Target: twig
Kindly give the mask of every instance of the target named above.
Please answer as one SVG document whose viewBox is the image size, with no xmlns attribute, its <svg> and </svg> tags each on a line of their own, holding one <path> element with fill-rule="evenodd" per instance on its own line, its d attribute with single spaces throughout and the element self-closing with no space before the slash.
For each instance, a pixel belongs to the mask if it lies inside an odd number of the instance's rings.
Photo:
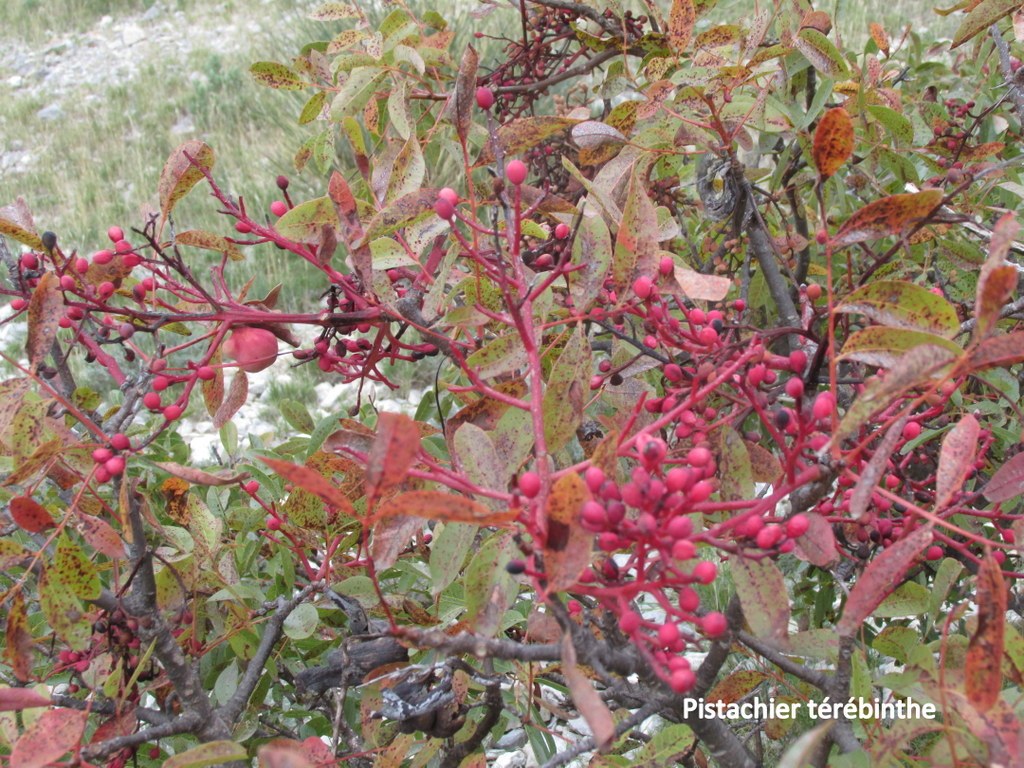
<svg viewBox="0 0 1024 768">
<path fill-rule="evenodd" d="M 656 713 L 666 704 L 666 700 L 656 697 L 620 723 L 615 729 L 615 739 L 617 739 L 647 718 Z M 540 767 L 542 768 L 559 768 L 578 756 L 595 749 L 596 745 L 591 735 L 582 739 L 570 748 L 558 753 Z"/>
</svg>

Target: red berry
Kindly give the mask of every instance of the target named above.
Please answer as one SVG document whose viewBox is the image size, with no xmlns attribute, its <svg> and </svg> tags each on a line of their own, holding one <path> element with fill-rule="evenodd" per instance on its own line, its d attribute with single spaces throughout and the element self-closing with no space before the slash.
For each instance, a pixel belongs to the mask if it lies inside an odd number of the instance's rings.
<svg viewBox="0 0 1024 768">
<path fill-rule="evenodd" d="M 109 264 L 113 259 L 114 254 L 109 250 L 100 250 L 93 254 L 92 259 L 94 263 L 102 265 Z"/>
<path fill-rule="evenodd" d="M 243 326 L 234 329 L 222 346 L 225 357 L 236 361 L 242 370 L 253 373 L 264 370 L 275 362 L 278 350 L 278 341 L 276 336 L 268 329 Z"/>
<path fill-rule="evenodd" d="M 289 178 L 283 175 L 278 175 L 276 178 L 276 186 L 283 191 L 287 190 L 289 186 Z"/>
<path fill-rule="evenodd" d="M 560 223 L 555 226 L 554 232 L 554 237 L 557 239 L 566 239 L 570 233 L 570 229 L 568 225 L 564 223 Z"/>
<path fill-rule="evenodd" d="M 119 456 L 114 456 L 105 462 L 104 466 L 107 472 L 113 477 L 120 476 L 124 471 L 126 463 L 124 457 L 117 455 Z"/>
<path fill-rule="evenodd" d="M 123 229 L 117 226 L 111 226 L 107 231 L 107 236 L 112 242 L 116 242 L 124 239 L 124 234 Z"/>
<path fill-rule="evenodd" d="M 279 517 L 273 516 L 269 516 L 266 520 L 266 526 L 269 530 L 274 531 L 278 531 L 282 526 L 282 522 Z"/>
<path fill-rule="evenodd" d="M 688 463 L 695 467 L 704 467 L 712 458 L 712 454 L 708 448 L 701 446 L 692 448 L 688 453 L 687 458 Z"/>
<path fill-rule="evenodd" d="M 101 299 L 107 299 L 116 291 L 114 284 L 109 281 L 104 281 L 97 287 L 97 291 Z"/>
<path fill-rule="evenodd" d="M 95 449 L 92 453 L 92 457 L 95 463 L 99 464 L 103 464 L 113 457 L 113 453 L 109 448 L 103 447 Z"/>
<path fill-rule="evenodd" d="M 511 184 L 519 186 L 526 180 L 527 174 L 527 167 L 521 160 L 515 159 L 507 164 L 505 168 L 506 177 Z"/>
<path fill-rule="evenodd" d="M 665 256 L 660 259 L 659 264 L 659 273 L 663 276 L 668 276 L 673 274 L 675 269 L 675 263 L 671 256 Z"/>
<path fill-rule="evenodd" d="M 161 406 L 161 399 L 159 394 L 155 392 L 148 392 L 143 398 L 143 403 L 149 410 L 158 410 Z"/>
<path fill-rule="evenodd" d="M 606 480 L 606 476 L 603 470 L 595 466 L 591 466 L 585 471 L 584 478 L 588 489 L 593 493 L 597 493 Z"/>
<path fill-rule="evenodd" d="M 789 358 L 789 365 L 791 371 L 797 374 L 801 374 L 805 370 L 808 358 L 806 353 L 802 350 L 797 349 L 790 353 Z"/>
<path fill-rule="evenodd" d="M 130 440 L 124 433 L 117 433 L 111 437 L 111 444 L 114 449 L 120 451 L 130 450 L 131 445 Z"/>
<path fill-rule="evenodd" d="M 787 520 L 786 525 L 786 534 L 791 538 L 798 538 L 808 531 L 810 524 L 809 518 L 803 514 L 796 514 Z"/>
<path fill-rule="evenodd" d="M 235 226 L 236 231 L 242 234 L 248 234 L 252 232 L 252 227 L 249 223 L 242 221 L 237 221 Z"/>
<path fill-rule="evenodd" d="M 455 215 L 455 209 L 453 204 L 447 199 L 440 196 L 434 205 L 434 210 L 438 217 L 445 220 L 451 220 Z"/>
<path fill-rule="evenodd" d="M 81 274 L 85 274 L 88 270 L 90 266 L 88 261 L 84 258 L 79 258 L 75 260 L 74 266 L 75 271 Z"/>
<path fill-rule="evenodd" d="M 24 309 L 28 306 L 28 302 L 26 300 L 19 297 L 12 300 L 10 303 L 12 310 L 16 311 L 20 311 Z"/>
<path fill-rule="evenodd" d="M 823 290 L 819 284 L 815 283 L 810 283 L 807 287 L 806 291 L 808 299 L 813 302 L 817 301 L 822 296 Z"/>
<path fill-rule="evenodd" d="M 798 377 L 794 376 L 787 381 L 785 386 L 785 390 L 788 395 L 796 399 L 802 397 L 804 390 L 804 382 Z"/>
<path fill-rule="evenodd" d="M 160 747 L 154 746 L 149 749 L 148 755 L 150 759 L 159 759 L 161 752 Z"/>
<path fill-rule="evenodd" d="M 702 328 L 698 334 L 698 338 L 703 345 L 710 346 L 714 345 L 719 340 L 719 335 L 716 329 L 709 325 Z"/>
<path fill-rule="evenodd" d="M 128 253 L 132 250 L 132 246 L 130 242 L 125 240 L 120 240 L 115 243 L 115 249 L 116 253 L 120 254 L 124 254 Z"/>
<path fill-rule="evenodd" d="M 454 207 L 459 201 L 459 197 L 456 191 L 448 186 L 440 190 L 437 198 L 447 200 Z"/>
<path fill-rule="evenodd" d="M 700 606 L 700 598 L 698 593 L 691 587 L 687 586 L 679 590 L 678 600 L 680 609 L 688 613 L 695 611 Z"/>
<path fill-rule="evenodd" d="M 917 438 L 921 434 L 922 428 L 920 423 L 916 421 L 909 421 L 903 426 L 902 435 L 906 440 L 912 440 Z"/>
<path fill-rule="evenodd" d="M 756 540 L 757 546 L 762 549 L 770 549 L 776 545 L 783 535 L 783 531 L 780 525 L 771 524 L 766 526 L 757 533 Z"/>
<path fill-rule="evenodd" d="M 812 408 L 812 416 L 818 420 L 826 420 L 831 416 L 835 409 L 835 399 L 829 390 L 818 394 L 814 401 Z"/>
<path fill-rule="evenodd" d="M 661 645 L 667 647 L 673 645 L 680 637 L 680 632 L 678 626 L 674 623 L 666 623 L 661 626 L 658 631 L 658 640 Z"/>
<path fill-rule="evenodd" d="M 523 473 L 518 480 L 518 486 L 521 493 L 527 498 L 535 498 L 540 491 L 541 487 L 541 481 L 539 475 L 531 471 Z"/>
<path fill-rule="evenodd" d="M 270 212 L 274 215 L 279 217 L 284 215 L 287 211 L 287 206 L 284 202 L 279 200 L 276 200 L 271 203 L 270 208 Z"/>
<path fill-rule="evenodd" d="M 733 307 L 735 311 L 739 312 L 743 312 L 746 308 L 746 301 L 742 299 L 738 299 L 733 302 Z"/>
<path fill-rule="evenodd" d="M 489 87 L 481 86 L 476 91 L 475 97 L 478 107 L 484 110 L 489 110 L 493 105 L 495 101 L 495 96 Z"/>
<path fill-rule="evenodd" d="M 696 675 L 691 669 L 680 669 L 672 672 L 669 682 L 670 686 L 675 693 L 682 694 L 687 692 L 692 689 L 696 682 Z"/>
<path fill-rule="evenodd" d="M 259 491 L 260 485 L 258 481 L 253 480 L 248 482 L 243 485 L 243 490 L 250 495 L 254 495 Z"/>
<path fill-rule="evenodd" d="M 693 525 L 692 521 L 687 515 L 678 515 L 670 520 L 666 530 L 667 534 L 672 538 L 678 540 L 686 539 L 692 533 Z"/>
<path fill-rule="evenodd" d="M 701 561 L 696 564 L 692 572 L 693 577 L 700 583 L 706 585 L 712 583 L 715 579 L 717 575 L 717 568 L 714 563 L 707 561 Z"/>
<path fill-rule="evenodd" d="M 712 485 L 705 480 L 701 480 L 693 485 L 690 489 L 688 495 L 691 501 L 695 503 L 699 503 L 708 499 L 713 491 Z"/>
<path fill-rule="evenodd" d="M 26 270 L 36 270 L 39 266 L 39 260 L 35 253 L 28 252 L 23 254 L 20 260 L 21 267 Z"/>
<path fill-rule="evenodd" d="M 728 623 L 726 618 L 721 612 L 710 612 L 702 618 L 701 625 L 704 632 L 708 637 L 717 637 L 725 633 L 728 627 Z"/>
<path fill-rule="evenodd" d="M 621 614 L 619 621 L 619 626 L 624 634 L 630 635 L 636 632 L 642 624 L 642 620 L 639 614 L 631 610 L 626 610 Z"/>
<path fill-rule="evenodd" d="M 216 372 L 214 368 L 210 366 L 202 366 L 197 369 L 196 374 L 199 379 L 206 381 L 213 380 L 216 376 Z"/>
<path fill-rule="evenodd" d="M 828 233 L 826 229 L 820 229 L 816 235 L 816 240 L 818 244 L 823 245 L 827 243 L 829 239 Z"/>
<path fill-rule="evenodd" d="M 171 404 L 163 409 L 163 416 L 169 421 L 177 420 L 182 415 L 183 409 L 178 404 Z"/>
<path fill-rule="evenodd" d="M 591 500 L 584 503 L 580 514 L 582 522 L 592 531 L 599 531 L 604 530 L 607 526 L 609 521 L 605 506 L 595 501 Z"/>
<path fill-rule="evenodd" d="M 654 285 L 652 279 L 647 276 L 641 276 L 633 283 L 633 290 L 637 297 L 642 300 L 648 299 L 652 293 Z"/>
<path fill-rule="evenodd" d="M 944 555 L 944 551 L 942 547 L 938 545 L 932 545 L 925 551 L 925 558 L 930 561 L 942 559 Z"/>
</svg>

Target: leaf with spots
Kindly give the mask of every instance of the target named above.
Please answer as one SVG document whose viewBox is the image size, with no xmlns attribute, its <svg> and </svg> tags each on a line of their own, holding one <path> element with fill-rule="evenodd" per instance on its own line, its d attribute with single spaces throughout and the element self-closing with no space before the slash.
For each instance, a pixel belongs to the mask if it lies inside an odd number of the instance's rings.
<svg viewBox="0 0 1024 768">
<path fill-rule="evenodd" d="M 85 600 L 97 599 L 100 595 L 101 587 L 97 569 L 77 544 L 71 541 L 67 536 L 62 534 L 58 540 L 54 560 L 49 570 L 51 577 L 65 587 L 71 593 Z"/>
<path fill-rule="evenodd" d="M 847 599 L 842 616 L 835 629 L 841 637 L 854 637 L 860 629 L 862 624 L 890 593 L 899 586 L 906 572 L 913 566 L 915 559 L 933 540 L 932 530 L 928 527 L 918 527 L 910 533 L 883 550 L 867 567 L 858 579 Z"/>
<path fill-rule="evenodd" d="M 112 559 L 123 559 L 125 555 L 124 544 L 117 532 L 105 521 L 100 518 L 82 513 L 79 513 L 75 521 L 75 527 L 79 534 L 98 552 Z"/>
<path fill-rule="evenodd" d="M 855 136 L 853 123 L 847 111 L 842 107 L 836 107 L 824 113 L 815 131 L 812 154 L 816 166 L 822 179 L 827 179 L 836 173 L 847 161 L 853 153 Z"/>
<path fill-rule="evenodd" d="M 39 366 L 50 352 L 59 330 L 59 322 L 64 314 L 64 301 L 59 279 L 55 273 L 47 271 L 40 279 L 34 290 L 30 300 L 27 313 L 28 329 L 26 341 L 26 350 L 30 367 L 33 373 L 37 371 Z"/>
<path fill-rule="evenodd" d="M 949 301 L 925 288 L 907 281 L 883 281 L 871 282 L 848 295 L 834 308 L 836 312 L 862 314 L 883 325 L 935 334 L 950 340 L 959 333 L 960 325 L 956 309 Z"/>
<path fill-rule="evenodd" d="M 248 760 L 247 750 L 239 744 L 231 741 L 222 740 L 208 742 L 176 754 L 164 761 L 163 768 L 204 768 L 208 766 L 219 766 L 236 761 Z"/>
<path fill-rule="evenodd" d="M 849 68 L 839 49 L 820 31 L 812 27 L 805 27 L 799 30 L 797 37 L 793 39 L 793 44 L 814 68 L 826 76 L 833 79 L 840 79 L 849 75 Z"/>
<path fill-rule="evenodd" d="M 1024 451 L 1007 460 L 992 476 L 983 489 L 983 493 L 988 500 L 993 503 L 1006 501 L 1024 493 Z"/>
<path fill-rule="evenodd" d="M 1016 331 L 1009 334 L 987 337 L 978 344 L 972 346 L 968 354 L 968 360 L 972 370 L 976 371 L 991 367 L 1006 367 L 1024 361 L 1024 331 Z"/>
<path fill-rule="evenodd" d="M 929 189 L 921 192 L 892 195 L 873 202 L 855 212 L 841 227 L 832 241 L 833 247 L 837 249 L 850 245 L 894 235 L 899 235 L 914 225 L 924 221 L 940 206 L 944 193 L 939 189 Z"/>
<path fill-rule="evenodd" d="M 462 57 L 455 83 L 455 94 L 448 108 L 454 110 L 456 131 L 462 145 L 466 146 L 475 109 L 475 98 L 479 57 L 472 45 L 468 45 Z"/>
<path fill-rule="evenodd" d="M 199 140 L 192 140 L 182 144 L 173 151 L 166 162 L 162 171 L 158 186 L 161 216 L 161 228 L 175 206 L 204 176 L 203 171 L 211 172 L 215 163 L 215 156 L 211 147 Z"/>
<path fill-rule="evenodd" d="M 667 27 L 667 36 L 669 45 L 675 55 L 683 55 L 691 39 L 696 19 L 696 11 L 693 0 L 673 0 L 671 11 Z"/>
<path fill-rule="evenodd" d="M 920 345 L 934 345 L 947 349 L 956 356 L 963 355 L 963 350 L 955 342 L 932 333 L 888 326 L 872 326 L 851 333 L 843 345 L 840 359 L 853 360 L 870 365 L 888 368 L 896 364 L 905 353 Z"/>
<path fill-rule="evenodd" d="M 371 219 L 366 228 L 365 237 L 366 242 L 391 233 L 398 229 L 408 226 L 427 215 L 434 215 L 433 206 L 437 199 L 438 188 L 423 188 L 405 195 L 395 200 Z"/>
<path fill-rule="evenodd" d="M 1004 639 L 1007 605 L 1007 592 L 1000 566 L 990 553 L 986 553 L 978 569 L 975 600 L 978 607 L 977 628 L 969 642 L 964 669 L 966 694 L 969 701 L 981 712 L 986 712 L 992 708 L 1000 696 L 1003 678 L 1001 668 L 1004 652 Z"/>
<path fill-rule="evenodd" d="M 87 712 L 71 709 L 59 708 L 44 712 L 19 736 L 10 755 L 9 765 L 13 768 L 40 768 L 55 763 L 58 759 L 78 746 L 84 734 L 88 716 Z"/>
<path fill-rule="evenodd" d="M 366 480 L 366 491 L 368 496 L 378 497 L 402 481 L 419 453 L 420 447 L 420 433 L 415 421 L 404 414 L 388 413 L 381 413 L 378 420 L 376 435 L 367 459 Z"/>
<path fill-rule="evenodd" d="M 350 19 L 355 18 L 362 18 L 362 14 L 357 5 L 340 2 L 327 2 L 319 6 L 308 14 L 308 18 L 319 21 L 333 21 Z"/>
<path fill-rule="evenodd" d="M 978 340 L 987 336 L 994 330 L 1002 309 L 1016 289 L 1019 275 L 1015 265 L 1007 263 L 1006 258 L 1020 227 L 1012 213 L 1007 213 L 1002 216 L 994 226 L 989 248 L 989 254 L 981 269 L 976 291 L 974 340 Z"/>
<path fill-rule="evenodd" d="M 737 670 L 727 676 L 719 682 L 704 696 L 708 702 L 721 702 L 728 704 L 740 701 L 754 691 L 763 682 L 770 678 L 766 673 L 758 670 Z"/>
<path fill-rule="evenodd" d="M 983 0 L 975 4 L 962 20 L 953 38 L 951 48 L 955 49 L 1010 14 L 1020 9 L 1021 5 L 1020 0 Z"/>
<path fill-rule="evenodd" d="M 244 254 L 238 246 L 223 237 L 204 230 L 187 230 L 176 235 L 175 240 L 177 244 L 184 245 L 215 252 L 227 257 L 232 261 L 240 261 L 244 259 Z"/>
<path fill-rule="evenodd" d="M 33 533 L 39 533 L 55 526 L 52 516 L 43 506 L 30 497 L 19 496 L 11 499 L 9 505 L 10 514 L 15 523 L 24 530 Z"/>
<path fill-rule="evenodd" d="M 268 61 L 260 61 L 252 64 L 249 69 L 251 75 L 259 84 L 272 88 L 282 90 L 301 90 L 308 86 L 304 80 L 291 68 L 281 63 Z"/>
<path fill-rule="evenodd" d="M 516 512 L 512 510 L 493 511 L 469 498 L 439 491 L 427 490 L 419 490 L 406 492 L 392 497 L 378 506 L 375 513 L 377 520 L 398 516 L 406 516 L 448 522 L 462 522 L 485 526 L 505 526 L 516 517 Z"/>
<path fill-rule="evenodd" d="M 974 468 L 975 456 L 979 441 L 981 426 L 973 415 L 967 414 L 945 435 L 940 451 L 936 476 L 936 492 L 934 509 L 939 512 L 961 488 L 970 471 Z"/>
<path fill-rule="evenodd" d="M 782 641 L 787 637 L 790 615 L 790 608 L 785 581 L 782 573 L 772 560 L 767 558 L 759 560 L 739 557 L 732 560 L 731 574 L 747 621 L 756 637 L 774 641 Z"/>
<path fill-rule="evenodd" d="M 417 138 L 413 134 L 404 144 L 395 158 L 388 181 L 385 202 L 392 202 L 409 194 L 413 194 L 421 188 L 426 174 L 426 164 Z"/>
<path fill-rule="evenodd" d="M 573 437 L 582 420 L 583 408 L 591 368 L 590 347 L 585 339 L 581 328 L 577 327 L 569 337 L 549 375 L 543 401 L 545 437 L 550 451 L 559 451 Z"/>
<path fill-rule="evenodd" d="M 266 457 L 261 457 L 261 461 L 265 463 L 279 475 L 286 480 L 316 496 L 326 503 L 335 507 L 348 516 L 355 516 L 355 511 L 350 501 L 341 490 L 334 485 L 319 472 L 309 467 L 295 464 L 283 460 Z"/>
<path fill-rule="evenodd" d="M 34 641 L 29 626 L 24 596 L 22 590 L 16 590 L 7 606 L 6 633 L 5 631 L 6 642 L 3 649 L 3 656 L 17 680 L 24 682 L 31 680 L 32 660 Z M 4 707 L 0 707 L 0 711 L 5 711 Z"/>
<path fill-rule="evenodd" d="M 636 171 L 631 175 L 624 208 L 615 241 L 611 274 L 613 285 L 616 291 L 623 295 L 631 284 L 637 272 L 643 274 L 654 273 L 654 262 L 657 251 L 656 234 L 658 230 L 656 209 L 645 191 L 640 174 Z"/>
<path fill-rule="evenodd" d="M 298 242 L 319 242 L 323 226 L 338 226 L 338 217 L 333 203 L 329 197 L 323 196 L 306 201 L 295 206 L 278 219 L 275 225 L 277 232 L 288 239 Z"/>
<path fill-rule="evenodd" d="M 90 642 L 92 631 L 91 622 L 79 598 L 72 593 L 64 582 L 50 569 L 46 569 L 39 578 L 38 590 L 40 607 L 51 629 L 73 650 L 84 650 Z"/>
<path fill-rule="evenodd" d="M 837 562 L 840 557 L 835 540 L 835 534 L 831 525 L 822 515 L 813 513 L 804 513 L 809 522 L 808 530 L 795 541 L 797 555 L 814 565 L 824 568 L 829 567 Z"/>
<path fill-rule="evenodd" d="M 0 208 L 0 235 L 7 236 L 37 251 L 43 249 L 42 241 L 36 231 L 31 213 L 23 198 L 19 197 L 15 202 Z"/>
<path fill-rule="evenodd" d="M 224 426 L 245 403 L 248 396 L 248 378 L 245 372 L 240 369 L 236 369 L 229 389 L 226 396 L 213 417 L 213 426 L 218 429 Z"/>
<path fill-rule="evenodd" d="M 880 51 L 888 57 L 890 50 L 890 43 L 888 35 L 883 26 L 876 22 L 869 23 L 869 32 L 872 39 Z"/>
<path fill-rule="evenodd" d="M 580 121 L 574 119 L 551 116 L 540 116 L 514 119 L 500 126 L 496 133 L 498 143 L 506 156 L 516 155 L 541 144 L 551 138 L 562 134 Z M 480 153 L 476 164 L 481 165 L 493 162 L 495 158 L 492 143 L 489 142 Z"/>
<path fill-rule="evenodd" d="M 546 513 L 547 535 L 543 551 L 543 560 L 548 592 L 552 594 L 570 589 L 575 585 L 591 561 L 594 536 L 583 527 L 580 516 L 583 504 L 590 499 L 591 495 L 580 475 L 576 473 L 570 473 L 560 477 L 553 485 L 547 499 Z"/>
</svg>

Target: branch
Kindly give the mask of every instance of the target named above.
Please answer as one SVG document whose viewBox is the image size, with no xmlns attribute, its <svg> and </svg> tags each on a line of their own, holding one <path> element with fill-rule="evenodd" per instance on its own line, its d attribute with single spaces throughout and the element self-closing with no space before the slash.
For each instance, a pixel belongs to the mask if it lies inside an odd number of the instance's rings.
<svg viewBox="0 0 1024 768">
<path fill-rule="evenodd" d="M 94 701 L 75 698 L 71 696 L 57 694 L 50 696 L 52 703 L 60 707 L 75 709 L 108 716 L 123 714 L 122 709 L 113 701 Z M 139 720 L 156 725 L 165 725 L 171 722 L 173 718 L 161 711 L 143 707 L 136 707 L 133 712 Z"/>
<path fill-rule="evenodd" d="M 258 647 L 235 691 L 229 700 L 218 711 L 218 715 L 227 723 L 235 723 L 259 682 L 267 662 L 282 634 L 284 622 L 290 614 L 314 592 L 322 591 L 326 586 L 326 581 L 317 581 L 306 586 L 291 601 L 285 601 L 283 597 L 279 597 L 273 614 L 266 624 Z"/>
<path fill-rule="evenodd" d="M 1017 77 L 1017 73 L 1013 71 L 1010 60 L 1010 53 L 1008 45 L 996 23 L 990 26 L 989 31 L 998 54 L 1000 71 L 1004 78 L 1007 89 L 1007 96 L 1013 103 L 1019 119 L 1024 123 L 1024 91 L 1021 87 L 1022 83 Z"/>
<path fill-rule="evenodd" d="M 1004 306 L 999 313 L 1000 318 L 1008 317 L 1018 313 L 1024 311 L 1024 297 L 1022 297 Z M 960 334 L 967 333 L 973 330 L 977 322 L 976 317 L 972 317 L 962 323 L 960 327 Z"/>
<path fill-rule="evenodd" d="M 743 631 L 738 631 L 736 635 L 740 642 L 787 673 L 812 685 L 825 692 L 830 682 L 829 676 L 818 671 L 810 669 L 793 661 L 767 644 Z"/>
<path fill-rule="evenodd" d="M 84 756 L 91 760 L 105 758 L 127 747 L 134 747 L 152 741 L 171 736 L 195 731 L 200 724 L 199 718 L 192 712 L 184 713 L 171 721 L 140 731 L 113 738 L 88 746 L 82 750 Z"/>
<path fill-rule="evenodd" d="M 616 726 L 614 740 L 618 738 L 649 717 L 657 713 L 667 703 L 665 699 L 655 698 L 639 709 Z M 592 736 L 588 736 L 575 744 L 570 748 L 557 754 L 541 766 L 541 768 L 558 768 L 580 755 L 596 749 L 596 745 Z"/>
</svg>

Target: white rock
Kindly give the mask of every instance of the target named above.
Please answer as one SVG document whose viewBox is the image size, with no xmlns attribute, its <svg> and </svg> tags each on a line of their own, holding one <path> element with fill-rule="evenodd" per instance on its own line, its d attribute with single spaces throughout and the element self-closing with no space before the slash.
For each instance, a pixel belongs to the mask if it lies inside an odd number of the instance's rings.
<svg viewBox="0 0 1024 768">
<path fill-rule="evenodd" d="M 128 48 L 139 43 L 147 38 L 147 33 L 139 24 L 131 23 L 125 26 L 121 33 L 122 44 Z"/>
<path fill-rule="evenodd" d="M 527 764 L 527 756 L 521 751 L 518 750 L 513 752 L 507 752 L 500 755 L 493 761 L 493 768 L 525 768 Z"/>
</svg>

